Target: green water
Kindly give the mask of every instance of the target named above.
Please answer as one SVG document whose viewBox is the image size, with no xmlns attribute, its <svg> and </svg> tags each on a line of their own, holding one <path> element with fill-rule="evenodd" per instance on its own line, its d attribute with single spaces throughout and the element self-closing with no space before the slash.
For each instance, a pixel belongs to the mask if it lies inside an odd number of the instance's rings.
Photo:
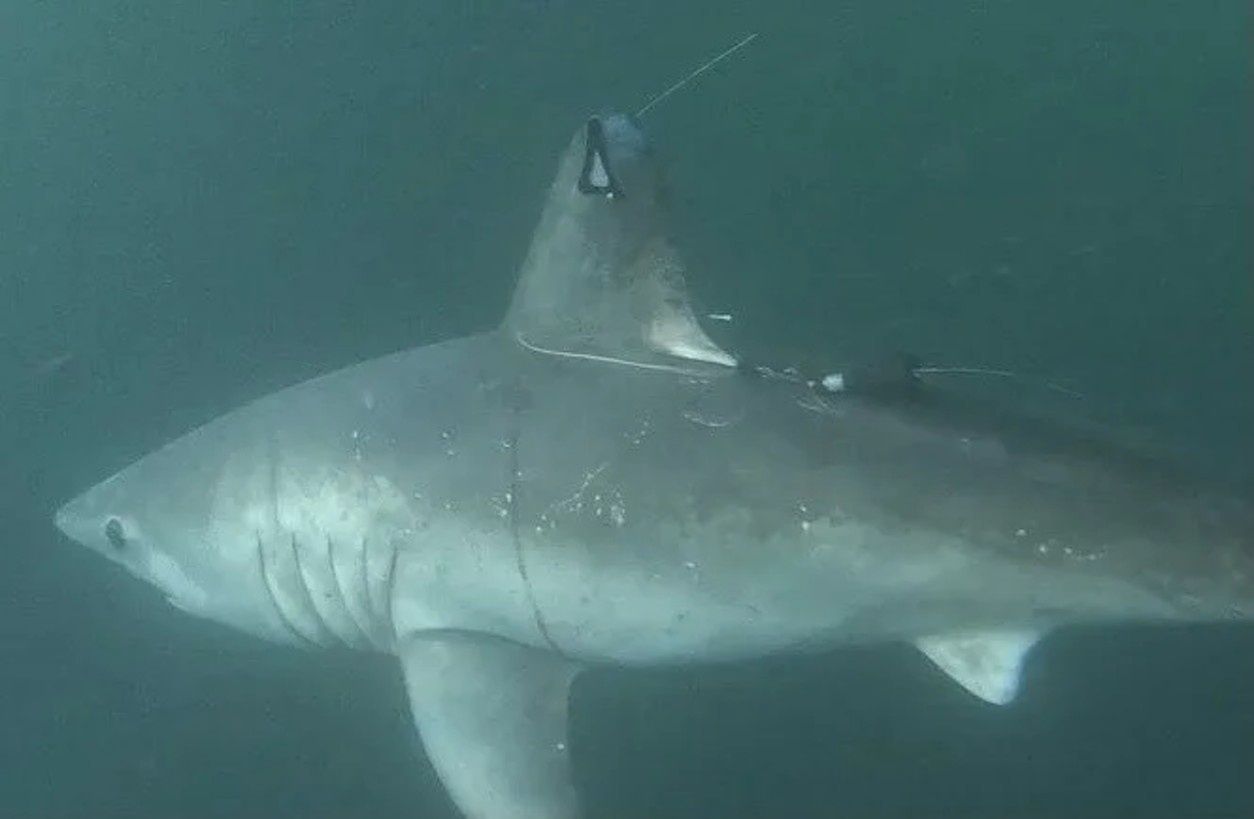
<svg viewBox="0 0 1254 819">
<path fill-rule="evenodd" d="M 0 695 L 0 817 L 447 817 L 453 814 L 413 737 L 398 678 L 384 662 L 283 651 L 173 614 L 159 597 L 57 536 L 48 521 L 55 504 L 166 440 L 246 400 L 341 364 L 491 326 L 500 314 L 561 148 L 589 112 L 637 106 L 710 55 L 754 31 L 754 45 L 651 113 L 645 122 L 670 166 L 677 232 L 702 309 L 733 314 L 736 343 L 775 355 L 834 362 L 894 347 L 943 363 L 1010 368 L 1084 392 L 1083 411 L 1163 435 L 1215 469 L 1245 480 L 1254 475 L 1254 301 L 1251 19 L 1247 3 L 1111 2 L 577 2 L 573 0 L 375 3 L 107 0 L 83 5 L 11 0 L 0 8 Z M 590 674 L 576 690 L 573 734 L 578 780 L 595 817 L 1254 816 L 1254 630 L 1105 630 L 1058 635 L 1032 656 L 1020 703 L 1001 711 L 977 704 L 904 647 L 863 650 L 720 669 Z"/>
</svg>

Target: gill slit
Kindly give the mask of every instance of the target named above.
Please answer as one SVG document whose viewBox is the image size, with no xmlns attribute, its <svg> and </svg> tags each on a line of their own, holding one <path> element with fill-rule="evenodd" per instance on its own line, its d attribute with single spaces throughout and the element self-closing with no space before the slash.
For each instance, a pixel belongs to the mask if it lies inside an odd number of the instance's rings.
<svg viewBox="0 0 1254 819">
<path fill-rule="evenodd" d="M 359 551 L 361 555 L 360 566 L 360 581 L 362 585 L 368 613 L 373 618 L 379 617 L 382 613 L 382 607 L 375 598 L 370 580 L 369 565 L 369 541 L 364 535 L 361 540 L 361 547 Z"/>
<path fill-rule="evenodd" d="M 327 534 L 326 541 L 327 547 L 326 552 L 327 560 L 335 589 L 343 608 L 347 614 L 350 621 L 364 644 L 371 645 L 375 642 L 368 631 L 359 620 L 354 606 L 350 603 L 350 599 L 346 592 L 344 585 L 341 581 L 334 557 L 332 538 Z"/>
<path fill-rule="evenodd" d="M 380 621 L 376 626 L 381 625 L 385 632 L 384 639 L 377 642 L 377 646 L 395 645 L 397 639 L 394 614 L 394 596 L 395 576 L 398 557 L 398 551 L 393 544 L 390 551 L 387 571 L 382 577 L 381 599 L 373 590 L 375 585 L 371 582 L 369 569 L 370 561 L 370 540 L 363 536 L 360 551 L 362 555 L 361 566 L 361 579 L 370 615 Z"/>
<path fill-rule="evenodd" d="M 265 558 L 264 543 L 261 532 L 257 530 L 256 534 L 257 556 L 259 570 L 272 605 L 279 618 L 287 629 L 309 648 L 316 647 L 320 644 L 305 634 L 288 614 L 280 602 L 280 595 L 277 594 L 268 570 L 268 563 Z"/>
<path fill-rule="evenodd" d="M 308 579 L 305 568 L 301 560 L 296 534 L 293 531 L 290 535 L 290 545 L 297 573 L 297 584 L 307 603 L 320 632 L 325 644 L 339 642 L 343 644 L 343 640 L 328 623 L 309 588 Z"/>
<path fill-rule="evenodd" d="M 395 600 L 394 595 L 396 570 L 398 559 L 398 549 L 393 541 L 390 549 L 388 571 L 385 579 L 386 597 L 386 604 L 383 608 L 387 619 L 387 627 L 390 638 L 394 645 L 397 639 L 394 614 Z"/>
<path fill-rule="evenodd" d="M 508 501 L 510 532 L 514 547 L 518 574 L 522 581 L 538 633 L 549 648 L 559 655 L 563 653 L 553 639 L 537 599 L 529 577 L 519 523 L 519 496 L 520 486 L 518 416 L 519 410 L 515 407 L 510 431 L 509 446 L 509 457 L 510 477 Z"/>
<path fill-rule="evenodd" d="M 292 633 L 308 646 L 319 646 L 320 642 L 307 634 L 297 624 L 298 620 L 283 606 L 281 590 L 276 587 L 275 582 L 270 575 L 262 533 L 259 528 L 256 533 L 259 564 L 265 584 L 273 605 L 280 618 Z M 268 480 L 271 504 L 270 513 L 273 532 L 282 532 L 279 519 L 278 484 L 278 449 L 274 429 L 269 429 L 265 437 L 268 466 Z"/>
</svg>

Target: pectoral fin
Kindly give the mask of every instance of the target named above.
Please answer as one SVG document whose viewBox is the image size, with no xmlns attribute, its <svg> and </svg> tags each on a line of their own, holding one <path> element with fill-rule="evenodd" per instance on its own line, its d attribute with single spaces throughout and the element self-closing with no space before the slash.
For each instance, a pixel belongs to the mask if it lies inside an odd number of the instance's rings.
<svg viewBox="0 0 1254 819">
<path fill-rule="evenodd" d="M 999 631 L 995 632 L 965 632 L 931 636 L 916 640 L 916 646 L 937 666 L 971 693 L 990 704 L 1006 705 L 1014 699 L 1018 691 L 1023 663 L 1027 653 L 1042 635 L 1036 631 Z"/>
<path fill-rule="evenodd" d="M 432 632 L 411 637 L 398 647 L 414 718 L 427 753 L 455 803 L 471 819 L 573 819 L 581 814 L 571 779 L 566 735 L 568 690 L 579 666 L 550 652 L 533 649 L 499 638 L 467 632 Z"/>
</svg>

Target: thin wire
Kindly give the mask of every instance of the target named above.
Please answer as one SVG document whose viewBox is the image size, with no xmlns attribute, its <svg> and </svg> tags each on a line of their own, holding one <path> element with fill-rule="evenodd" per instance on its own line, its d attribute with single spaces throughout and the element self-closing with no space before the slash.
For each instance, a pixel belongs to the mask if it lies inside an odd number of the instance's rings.
<svg viewBox="0 0 1254 819">
<path fill-rule="evenodd" d="M 753 33 L 708 61 L 697 69 L 656 96 L 636 112 L 635 116 L 639 118 L 662 101 L 694 80 L 699 76 L 750 43 L 757 38 L 758 34 Z"/>
<path fill-rule="evenodd" d="M 1047 380 L 1043 381 L 1026 377 L 1012 371 L 971 367 L 934 367 L 930 366 L 917 368 L 912 371 L 916 374 L 937 374 L 980 375 L 1002 377 L 1029 383 L 1039 383 L 1047 388 L 1076 399 L 1084 399 L 1083 394 Z"/>
<path fill-rule="evenodd" d="M 574 352 L 542 347 L 527 340 L 519 333 L 515 333 L 515 339 L 520 345 L 533 352 L 550 356 L 617 365 L 640 369 L 691 375 L 697 374 L 698 370 L 671 365 L 646 363 L 595 354 Z"/>
<path fill-rule="evenodd" d="M 986 375 L 1010 378 L 1019 378 L 1018 374 L 1012 371 L 971 367 L 947 367 L 927 366 L 914 369 L 913 373 L 924 374 L 954 374 L 977 375 Z"/>
</svg>

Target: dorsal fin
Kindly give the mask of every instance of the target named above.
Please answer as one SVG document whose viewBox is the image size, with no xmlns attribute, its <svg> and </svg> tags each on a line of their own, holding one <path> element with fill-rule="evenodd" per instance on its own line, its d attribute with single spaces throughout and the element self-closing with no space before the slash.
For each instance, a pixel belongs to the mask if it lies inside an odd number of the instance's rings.
<svg viewBox="0 0 1254 819">
<path fill-rule="evenodd" d="M 517 288 L 503 327 L 508 334 L 532 350 L 650 365 L 683 365 L 688 361 L 735 367 L 735 359 L 712 342 L 699 325 L 689 305 L 682 259 L 666 236 L 661 182 L 651 151 L 642 131 L 626 115 L 595 116 L 575 134 L 563 158 L 519 277 Z"/>
</svg>

